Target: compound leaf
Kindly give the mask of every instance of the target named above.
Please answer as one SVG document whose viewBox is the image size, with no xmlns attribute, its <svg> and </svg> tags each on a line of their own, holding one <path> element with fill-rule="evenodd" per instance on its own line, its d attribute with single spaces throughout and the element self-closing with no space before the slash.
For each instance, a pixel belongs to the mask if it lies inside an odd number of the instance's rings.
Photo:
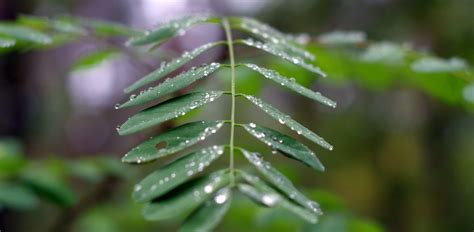
<svg viewBox="0 0 474 232">
<path fill-rule="evenodd" d="M 138 163 L 146 162 L 175 153 L 193 145 L 205 139 L 209 136 L 215 133 L 222 127 L 223 123 L 222 121 L 200 121 L 196 122 L 188 123 L 175 128 L 157 136 L 153 137 L 129 151 L 122 159 L 123 162 Z M 164 147 L 157 148 L 157 146 L 164 143 Z"/>
<path fill-rule="evenodd" d="M 180 191 L 172 192 L 163 197 L 165 199 L 158 199 L 155 201 L 149 203 L 144 207 L 143 213 L 146 219 L 151 220 L 161 220 L 179 216 L 179 215 L 197 207 L 214 195 L 214 193 L 229 183 L 229 176 L 227 170 L 222 170 L 210 174 L 204 177 L 186 183 Z"/>
<path fill-rule="evenodd" d="M 180 229 L 181 232 L 193 232 L 197 231 L 202 232 L 212 231 L 217 226 L 224 216 L 229 209 L 231 204 L 231 192 L 229 188 L 224 188 L 218 191 L 214 197 L 206 202 L 200 207 L 193 212 L 186 220 Z"/>
<path fill-rule="evenodd" d="M 155 87 L 152 87 L 146 90 L 141 92 L 138 96 L 132 95 L 130 98 L 130 100 L 121 105 L 119 108 L 129 107 L 146 103 L 181 89 L 187 86 L 200 79 L 209 75 L 221 67 L 220 63 L 211 63 L 211 64 L 203 66 L 197 68 L 193 68 L 173 78 L 169 78 L 162 83 Z"/>
<path fill-rule="evenodd" d="M 335 108 L 337 103 L 318 92 L 315 92 L 309 89 L 304 87 L 296 82 L 294 78 L 288 78 L 281 75 L 277 72 L 273 70 L 267 69 L 254 64 L 243 64 L 247 67 L 261 74 L 266 78 L 276 82 L 285 87 L 313 100 L 317 101 L 325 105 Z"/>
<path fill-rule="evenodd" d="M 265 161 L 259 153 L 254 152 L 250 152 L 246 150 L 242 149 L 241 151 L 251 164 L 253 164 L 256 168 L 265 178 L 282 192 L 286 194 L 286 196 L 316 214 L 320 214 L 322 213 L 317 203 L 307 198 L 306 196 L 296 189 L 289 179 L 287 178 L 270 164 L 269 162 Z"/>
<path fill-rule="evenodd" d="M 138 184 L 135 187 L 133 194 L 134 200 L 138 202 L 146 202 L 158 197 L 168 192 L 189 179 L 194 175 L 201 172 L 215 160 L 221 156 L 224 152 L 224 146 L 212 146 L 214 147 L 205 148 L 195 152 L 193 152 L 181 157 L 162 168 L 152 173 L 145 178 Z"/>
<path fill-rule="evenodd" d="M 311 223 L 316 223 L 318 220 L 318 216 L 322 214 L 318 207 L 316 211 L 312 210 L 314 209 L 309 210 L 300 206 L 289 200 L 264 182 L 259 177 L 251 175 L 240 170 L 238 173 L 250 185 L 244 184 L 239 184 L 238 188 L 240 192 L 247 196 L 251 199 L 259 204 L 263 205 L 267 207 L 281 207 L 299 216 L 305 220 Z"/>
<path fill-rule="evenodd" d="M 125 135 L 135 133 L 174 118 L 184 115 L 188 112 L 196 108 L 213 101 L 221 96 L 224 93 L 220 91 L 209 91 L 207 92 L 196 92 L 184 95 L 170 99 L 157 105 L 144 110 L 131 117 L 123 124 L 118 129 L 118 133 L 121 135 Z"/>
<path fill-rule="evenodd" d="M 326 75 L 320 68 L 308 63 L 303 59 L 301 57 L 290 54 L 276 45 L 271 43 L 263 43 L 259 41 L 256 41 L 252 39 L 246 39 L 244 40 L 239 40 L 242 44 L 259 49 L 288 61 L 309 71 L 317 74 L 323 77 L 326 77 Z"/>
<path fill-rule="evenodd" d="M 274 107 L 258 98 L 253 96 L 248 95 L 244 95 L 246 99 L 247 99 L 266 113 L 275 119 L 279 121 L 279 123 L 285 125 L 299 134 L 303 136 L 317 144 L 329 150 L 333 150 L 333 146 L 327 142 L 321 137 L 316 134 L 299 123 L 291 118 L 290 116 L 283 113 Z"/>
<path fill-rule="evenodd" d="M 225 42 L 220 42 L 208 43 L 196 48 L 192 51 L 183 53 L 180 57 L 170 61 L 171 62 L 163 62 L 159 68 L 134 83 L 123 91 L 126 93 L 130 93 L 152 82 L 159 80 L 169 74 L 181 67 L 188 62 L 201 54 L 206 51 Z"/>
<path fill-rule="evenodd" d="M 293 159 L 298 160 L 302 162 L 308 166 L 316 170 L 324 171 L 324 167 L 313 152 L 308 148 L 304 145 L 292 138 L 281 133 L 277 131 L 251 123 L 246 125 L 245 123 L 244 128 L 252 135 L 269 146 L 279 151 L 283 154 Z"/>
<path fill-rule="evenodd" d="M 129 40 L 128 44 L 132 46 L 137 46 L 146 45 L 154 43 L 161 43 L 174 36 L 177 34 L 184 34 L 186 30 L 187 30 L 193 26 L 199 24 L 218 21 L 219 19 L 211 16 L 196 15 L 192 16 L 186 16 L 182 18 L 171 21 L 163 25 L 156 29 L 147 32 L 140 36 L 135 37 Z"/>
</svg>

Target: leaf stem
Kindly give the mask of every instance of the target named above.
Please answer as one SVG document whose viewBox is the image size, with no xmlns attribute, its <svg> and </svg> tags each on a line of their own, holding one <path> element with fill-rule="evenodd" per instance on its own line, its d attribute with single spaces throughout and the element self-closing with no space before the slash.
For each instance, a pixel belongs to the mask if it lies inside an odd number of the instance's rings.
<svg viewBox="0 0 474 232">
<path fill-rule="evenodd" d="M 231 186 L 235 185 L 234 157 L 234 138 L 235 116 L 235 100 L 236 96 L 235 85 L 235 68 L 234 51 L 233 44 L 232 33 L 228 19 L 224 18 L 222 21 L 223 27 L 225 31 L 226 38 L 228 46 L 228 50 L 230 59 L 231 77 L 231 93 L 232 97 L 231 104 L 231 117 L 230 142 L 229 141 L 230 148 L 230 159 L 229 163 L 230 177 Z"/>
</svg>

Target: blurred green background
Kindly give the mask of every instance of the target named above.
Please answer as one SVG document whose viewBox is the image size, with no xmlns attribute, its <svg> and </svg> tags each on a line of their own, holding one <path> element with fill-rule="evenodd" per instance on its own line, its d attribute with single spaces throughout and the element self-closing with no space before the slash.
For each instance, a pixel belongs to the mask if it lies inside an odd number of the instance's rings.
<svg viewBox="0 0 474 232">
<path fill-rule="evenodd" d="M 117 22 L 142 29 L 148 29 L 174 18 L 191 13 L 205 12 L 221 15 L 245 15 L 254 17 L 289 33 L 307 33 L 312 37 L 308 47 L 317 57 L 316 63 L 329 74 L 328 78 L 315 80 L 313 75 L 280 60 L 248 49 L 237 48 L 239 60 L 250 60 L 275 69 L 337 101 L 339 106 L 333 110 L 294 94 L 244 69 L 238 71 L 238 91 L 258 95 L 322 136 L 336 148 L 331 153 L 307 142 L 326 166 L 326 173 L 316 173 L 298 163 L 279 156 L 272 157 L 274 164 L 306 193 L 320 203 L 325 214 L 318 225 L 309 225 L 285 212 L 262 209 L 242 197 L 236 198 L 230 212 L 217 231 L 369 231 L 472 231 L 474 226 L 474 77 L 468 63 L 474 63 L 474 1 L 470 0 L 320 0 L 305 1 L 261 0 L 120 0 L 115 1 L 71 0 L 0 0 L 0 19 L 13 21 L 23 14 L 41 16 L 71 15 Z M 175 231 L 181 220 L 158 222 L 145 222 L 140 213 L 141 207 L 129 199 L 133 184 L 151 170 L 161 165 L 162 161 L 142 166 L 119 164 L 120 156 L 149 135 L 118 137 L 114 128 L 132 114 L 132 110 L 115 111 L 114 104 L 124 101 L 123 88 L 150 71 L 149 66 L 158 67 L 161 62 L 206 42 L 222 39 L 224 35 L 220 29 L 212 26 L 202 26 L 192 30 L 185 35 L 168 42 L 160 55 L 150 53 L 135 59 L 118 55 L 87 69 L 70 71 L 77 59 L 102 48 L 103 40 L 80 40 L 62 46 L 0 50 L 0 231 Z M 253 121 L 298 136 L 243 101 L 239 101 L 237 119 L 243 122 Z M 229 103 L 223 100 L 166 125 L 171 126 L 199 118 L 227 118 Z M 318 35 L 339 30 L 365 32 L 368 39 L 350 43 Z M 229 84 L 227 72 L 219 72 L 212 81 L 201 82 L 198 88 L 227 89 Z M 269 150 L 244 133 L 237 132 L 237 142 L 264 153 Z M 216 49 L 194 61 L 194 65 L 227 57 L 225 49 Z M 416 68 L 416 60 L 434 55 L 444 58 L 433 66 Z M 213 137 L 218 142 L 227 136 L 227 130 Z M 124 39 L 111 39 L 106 45 L 123 43 Z M 215 166 L 227 166 L 227 159 L 221 159 Z M 237 157 L 239 167 L 247 165 L 243 158 Z M 452 70 L 453 62 L 461 66 Z"/>
</svg>

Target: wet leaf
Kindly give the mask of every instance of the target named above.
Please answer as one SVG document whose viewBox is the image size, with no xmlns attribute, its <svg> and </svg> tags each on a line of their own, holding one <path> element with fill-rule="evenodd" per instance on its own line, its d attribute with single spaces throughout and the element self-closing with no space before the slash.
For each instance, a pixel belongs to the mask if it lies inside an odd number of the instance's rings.
<svg viewBox="0 0 474 232">
<path fill-rule="evenodd" d="M 140 36 L 135 37 L 128 41 L 128 45 L 137 46 L 146 45 L 154 43 L 161 43 L 170 38 L 176 35 L 182 35 L 190 28 L 195 25 L 204 23 L 211 22 L 218 20 L 217 18 L 209 16 L 199 15 L 192 16 L 186 16 L 182 18 L 170 21 L 164 24 L 158 28 L 147 32 Z"/>
<path fill-rule="evenodd" d="M 281 133 L 277 131 L 251 123 L 249 124 L 245 124 L 244 128 L 252 135 L 269 146 L 279 151 L 290 158 L 300 161 L 310 167 L 316 170 L 324 171 L 324 167 L 313 152 L 308 148 L 304 145 L 292 138 Z"/>
<path fill-rule="evenodd" d="M 155 87 L 151 87 L 147 90 L 143 91 L 137 96 L 132 98 L 128 101 L 121 105 L 119 108 L 122 108 L 134 106 L 146 103 L 157 99 L 161 97 L 179 90 L 186 87 L 191 84 L 198 80 L 211 74 L 215 71 L 220 68 L 220 63 L 211 63 L 211 64 L 203 66 L 197 68 L 193 68 L 175 77 L 167 79 L 162 83 Z"/>
<path fill-rule="evenodd" d="M 319 36 L 318 37 L 318 42 L 328 45 L 351 45 L 358 44 L 362 43 L 366 41 L 366 35 L 364 32 L 358 31 L 334 31 L 332 32 L 326 33 Z"/>
<path fill-rule="evenodd" d="M 134 187 L 133 197 L 136 202 L 144 202 L 152 200 L 163 195 L 191 178 L 192 176 L 201 172 L 215 160 L 221 156 L 224 152 L 224 146 L 212 146 L 214 147 L 205 148 L 195 152 L 190 153 L 181 157 L 147 176 L 138 184 Z"/>
<path fill-rule="evenodd" d="M 199 121 L 185 124 L 154 137 L 139 145 L 126 154 L 122 159 L 123 162 L 138 163 L 146 162 L 175 153 L 193 145 L 205 139 L 209 136 L 215 133 L 222 127 L 223 123 L 222 121 Z M 157 145 L 163 144 L 164 142 L 164 147 L 157 148 Z"/>
<path fill-rule="evenodd" d="M 302 207 L 292 202 L 268 185 L 258 177 L 249 174 L 242 171 L 236 173 L 243 178 L 250 185 L 244 184 L 239 184 L 238 188 L 240 192 L 247 196 L 254 201 L 261 205 L 268 207 L 280 207 L 289 211 L 302 218 L 310 223 L 315 223 L 318 221 L 318 217 L 322 213 L 319 211 L 309 210 Z"/>
<path fill-rule="evenodd" d="M 185 221 L 180 230 L 182 232 L 193 232 L 197 231 L 201 232 L 212 231 L 217 226 L 224 216 L 229 209 L 231 204 L 231 190 L 228 188 L 223 188 L 211 199 L 206 202 L 199 208 L 192 213 Z"/>
<path fill-rule="evenodd" d="M 451 72 L 466 70 L 468 67 L 467 62 L 459 58 L 442 59 L 435 57 L 424 57 L 419 59 L 412 63 L 411 68 L 413 71 L 423 73 Z"/>
<path fill-rule="evenodd" d="M 311 72 L 315 73 L 323 77 L 326 77 L 326 74 L 318 67 L 306 62 L 305 60 L 298 56 L 292 55 L 287 52 L 280 47 L 276 45 L 269 43 L 263 43 L 259 41 L 256 41 L 252 39 L 247 39 L 243 40 L 240 40 L 241 43 L 245 45 L 259 49 L 288 61 Z"/>
<path fill-rule="evenodd" d="M 290 78 L 282 76 L 277 72 L 273 70 L 260 67 L 254 64 L 243 64 L 247 67 L 261 74 L 266 78 L 271 80 L 299 94 L 321 103 L 328 106 L 335 108 L 337 103 L 318 92 L 315 92 L 298 84 L 294 78 Z"/>
<path fill-rule="evenodd" d="M 185 184 L 183 188 L 175 193 L 173 192 L 163 199 L 159 199 L 146 205 L 143 211 L 145 218 L 149 220 L 162 220 L 178 216 L 191 210 L 199 206 L 204 202 L 213 197 L 214 193 L 229 183 L 229 176 L 226 170 L 218 171 L 199 179 Z"/>
<path fill-rule="evenodd" d="M 0 38 L 0 48 L 5 48 L 12 47 L 16 44 L 16 40 L 8 38 Z"/>
<path fill-rule="evenodd" d="M 265 178 L 282 192 L 290 199 L 296 202 L 302 206 L 316 214 L 322 214 L 318 204 L 315 202 L 309 199 L 297 189 L 294 186 L 288 178 L 287 178 L 270 164 L 270 163 L 264 160 L 261 155 L 255 152 L 250 152 L 242 149 L 241 150 L 244 155 L 256 168 Z"/>
<path fill-rule="evenodd" d="M 161 123 L 168 120 L 179 117 L 196 108 L 213 101 L 221 96 L 224 92 L 216 91 L 209 91 L 207 92 L 196 92 L 173 98 L 157 105 L 144 110 L 131 117 L 122 125 L 118 129 L 119 135 L 125 135 L 135 133 Z"/>
<path fill-rule="evenodd" d="M 249 33 L 256 37 L 265 41 L 271 43 L 285 51 L 291 55 L 300 57 L 305 59 L 314 60 L 315 58 L 313 54 L 295 45 L 297 43 L 292 36 L 283 33 L 279 31 L 264 23 L 254 19 L 246 17 L 235 17 L 230 19 L 231 25 L 232 27 Z"/>
<path fill-rule="evenodd" d="M 324 139 L 294 120 L 289 116 L 283 113 L 274 107 L 258 98 L 253 96 L 245 95 L 245 97 L 255 105 L 261 109 L 266 113 L 275 119 L 279 121 L 279 123 L 284 125 L 295 131 L 299 134 L 303 136 L 317 144 L 329 150 L 333 150 L 333 146 L 328 143 Z"/>
<path fill-rule="evenodd" d="M 185 52 L 178 58 L 172 60 L 168 62 L 163 62 L 159 68 L 134 83 L 123 91 L 126 93 L 130 93 L 144 86 L 153 82 L 161 79 L 184 65 L 204 52 L 216 46 L 223 44 L 223 42 L 215 42 L 213 43 L 208 43 L 196 48 L 189 52 Z"/>
</svg>

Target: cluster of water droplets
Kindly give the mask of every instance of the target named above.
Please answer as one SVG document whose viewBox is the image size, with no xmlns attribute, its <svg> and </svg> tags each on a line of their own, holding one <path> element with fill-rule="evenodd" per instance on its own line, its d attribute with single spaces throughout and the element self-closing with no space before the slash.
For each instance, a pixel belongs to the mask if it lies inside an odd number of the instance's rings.
<svg viewBox="0 0 474 232">
<path fill-rule="evenodd" d="M 290 36 L 284 34 L 268 25 L 253 19 L 249 18 L 242 18 L 240 23 L 240 27 L 245 30 L 252 32 L 255 35 L 262 38 L 267 41 L 288 50 L 293 53 L 307 59 L 311 60 L 315 59 L 314 55 L 307 51 L 295 46 L 291 43 L 298 42 Z"/>
<path fill-rule="evenodd" d="M 210 179 L 212 179 L 203 187 L 201 187 L 194 189 L 193 194 L 194 200 L 198 202 L 199 201 L 204 197 L 205 197 L 215 192 L 216 190 L 223 180 L 220 173 L 214 173 L 210 175 Z"/>
<path fill-rule="evenodd" d="M 138 96 L 134 94 L 130 95 L 129 101 L 123 105 L 133 105 L 134 100 L 142 100 L 138 103 L 140 103 L 152 100 L 184 87 L 188 85 L 197 80 L 207 76 L 216 70 L 220 67 L 220 63 L 213 62 L 213 63 L 199 67 L 193 67 L 189 70 L 182 73 L 173 78 L 168 78 L 158 86 L 149 88 L 140 92 Z"/>
<path fill-rule="evenodd" d="M 299 66 L 304 68 L 310 71 L 318 74 L 323 77 L 327 76 L 320 68 L 308 63 L 307 63 L 301 58 L 297 56 L 293 56 L 289 54 L 277 46 L 273 44 L 268 43 L 264 43 L 249 38 L 249 39 L 242 40 L 242 41 L 245 45 L 257 48 L 265 51 L 271 54 L 279 57 L 291 62 L 292 63 Z"/>
<path fill-rule="evenodd" d="M 215 145 L 209 148 L 203 149 L 198 153 L 200 154 L 196 154 L 196 159 L 191 160 L 189 163 L 185 164 L 184 168 L 186 169 L 186 175 L 191 176 L 195 174 L 203 171 L 206 167 L 210 165 L 210 162 L 214 161 L 216 159 L 224 153 L 224 149 L 223 146 L 219 146 Z"/>
<path fill-rule="evenodd" d="M 16 41 L 12 39 L 0 38 L 0 48 L 4 48 L 13 47 L 16 43 Z"/>
<path fill-rule="evenodd" d="M 297 134 L 302 135 L 307 138 L 316 143 L 329 150 L 333 150 L 333 146 L 328 143 L 324 139 L 302 125 L 294 120 L 289 116 L 284 114 L 269 104 L 264 102 L 260 99 L 250 95 L 244 96 L 255 105 L 262 109 L 266 113 L 272 117 L 278 120 L 279 123 L 286 126 L 297 133 Z M 253 130 L 256 137 L 261 138 L 265 137 L 264 133 Z M 255 128 L 257 126 L 253 123 L 248 124 L 251 128 Z"/>
</svg>

